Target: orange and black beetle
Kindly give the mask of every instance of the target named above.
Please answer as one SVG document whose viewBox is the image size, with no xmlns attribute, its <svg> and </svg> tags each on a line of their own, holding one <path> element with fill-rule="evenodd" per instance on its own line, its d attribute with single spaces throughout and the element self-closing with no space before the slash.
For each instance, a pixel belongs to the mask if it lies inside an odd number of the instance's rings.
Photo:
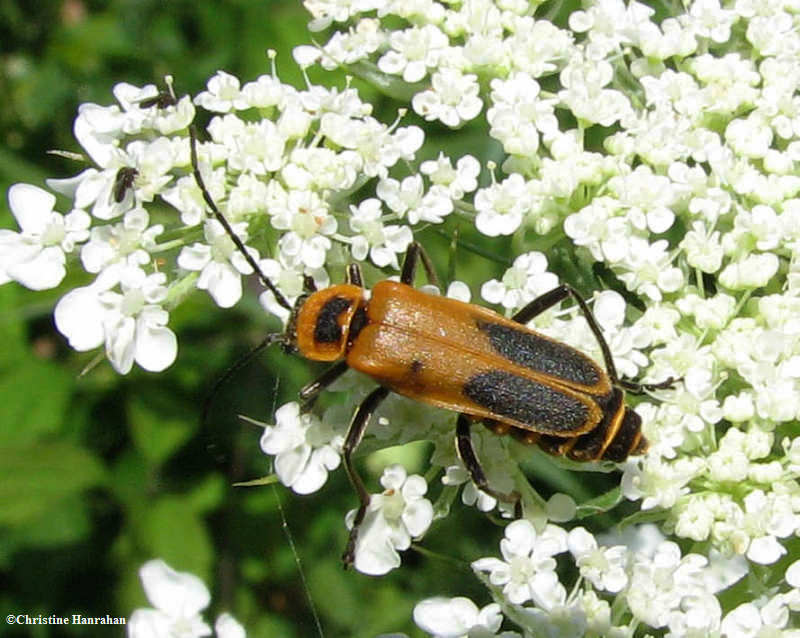
<svg viewBox="0 0 800 638">
<path fill-rule="evenodd" d="M 509 434 L 526 443 L 537 444 L 547 452 L 580 461 L 603 460 L 620 461 L 647 448 L 639 416 L 624 404 L 624 390 L 635 392 L 672 386 L 673 378 L 657 384 L 640 384 L 618 379 L 609 347 L 584 299 L 572 288 L 564 284 L 535 299 L 509 319 L 487 308 L 421 292 L 412 286 L 420 259 L 431 281 L 437 280 L 431 263 L 419 244 L 411 243 L 403 263 L 400 282 L 380 281 L 366 295 L 360 269 L 353 263 L 348 270 L 348 283 L 316 291 L 308 278 L 309 293 L 300 297 L 293 308 L 269 279 L 263 275 L 210 197 L 197 167 L 193 137 L 192 154 L 195 177 L 210 208 L 280 304 L 292 312 L 285 334 L 269 336 L 265 343 L 277 343 L 314 361 L 337 362 L 315 381 L 302 388 L 300 398 L 308 403 L 349 368 L 365 373 L 380 385 L 363 400 L 350 422 L 342 452 L 343 462 L 360 502 L 343 560 L 352 563 L 359 524 L 363 521 L 370 497 L 352 462 L 352 454 L 360 442 L 375 408 L 392 392 L 459 413 L 456 429 L 456 448 L 473 481 L 483 491 L 518 506 L 519 495 L 496 492 L 489 484 L 471 442 L 470 426 L 478 420 L 498 434 Z M 575 300 L 601 347 L 606 369 L 576 349 L 527 328 L 524 324 L 569 296 Z"/>
</svg>

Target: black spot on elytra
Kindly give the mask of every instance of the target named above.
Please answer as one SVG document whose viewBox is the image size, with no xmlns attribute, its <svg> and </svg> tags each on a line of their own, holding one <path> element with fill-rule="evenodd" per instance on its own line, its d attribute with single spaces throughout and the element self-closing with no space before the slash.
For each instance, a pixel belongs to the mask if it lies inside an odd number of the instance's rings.
<svg viewBox="0 0 800 638">
<path fill-rule="evenodd" d="M 572 431 L 584 426 L 589 416 L 589 407 L 575 398 L 558 390 L 515 374 L 499 370 L 494 370 L 475 375 L 469 379 L 462 389 L 463 394 L 471 400 L 487 409 L 499 417 L 505 417 L 529 425 L 537 431 L 568 434 Z"/>
<path fill-rule="evenodd" d="M 477 327 L 488 336 L 491 345 L 500 356 L 518 365 L 562 379 L 590 386 L 597 384 L 600 380 L 597 368 L 591 360 L 569 347 L 531 332 L 496 323 L 478 320 Z"/>
</svg>

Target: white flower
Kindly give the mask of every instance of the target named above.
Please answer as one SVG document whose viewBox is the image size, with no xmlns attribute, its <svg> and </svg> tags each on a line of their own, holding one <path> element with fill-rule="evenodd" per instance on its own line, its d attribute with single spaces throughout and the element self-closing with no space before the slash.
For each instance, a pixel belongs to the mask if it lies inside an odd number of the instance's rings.
<svg viewBox="0 0 800 638">
<path fill-rule="evenodd" d="M 212 140 L 225 148 L 225 155 L 229 170 L 240 172 L 249 171 L 256 175 L 265 175 L 279 170 L 285 163 L 285 149 L 288 139 L 278 128 L 274 122 L 268 119 L 263 119 L 256 122 L 247 122 L 232 114 L 214 117 L 208 127 Z"/>
<path fill-rule="evenodd" d="M 168 89 L 160 92 L 156 86 L 151 84 L 140 88 L 124 82 L 114 86 L 113 91 L 115 97 L 121 105 L 124 112 L 122 129 L 127 133 L 135 133 L 141 130 L 152 129 L 157 131 L 163 135 L 167 135 L 186 128 L 194 118 L 195 109 L 189 96 L 184 96 L 176 101 L 172 94 L 172 77 L 168 75 L 165 79 Z"/>
<path fill-rule="evenodd" d="M 443 597 L 433 597 L 421 601 L 415 606 L 413 614 L 415 623 L 422 629 L 436 638 L 461 638 L 465 636 L 472 636 L 486 638 L 498 635 L 503 638 L 509 638 L 520 635 L 509 631 L 498 634 L 503 618 L 498 603 L 492 603 L 480 609 L 469 599 L 464 597 L 447 598 Z"/>
<path fill-rule="evenodd" d="M 460 200 L 467 193 L 473 192 L 477 187 L 477 178 L 481 170 L 480 163 L 472 155 L 465 155 L 458 160 L 454 170 L 450 158 L 440 152 L 438 159 L 424 161 L 420 166 L 420 172 L 428 176 L 432 183 L 447 188 L 450 197 L 455 200 Z"/>
<path fill-rule="evenodd" d="M 312 47 L 301 46 L 293 48 L 293 56 L 297 60 L 299 54 L 304 62 L 297 62 L 303 66 L 306 61 L 321 57 L 320 64 L 327 70 L 332 70 L 342 65 L 351 65 L 364 59 L 379 49 L 385 43 L 387 36 L 377 19 L 361 18 L 355 26 L 351 26 L 346 33 L 338 30 L 324 46 L 324 51 L 308 51 Z"/>
<path fill-rule="evenodd" d="M 202 193 L 193 175 L 187 175 L 178 179 L 174 184 L 163 191 L 161 198 L 179 211 L 182 223 L 190 227 L 200 224 L 207 216 L 207 206 L 203 198 Z M 213 171 L 207 171 L 203 169 L 203 161 L 201 158 L 201 171 L 204 183 L 209 193 L 215 201 L 219 202 L 226 193 L 225 180 L 225 170 L 221 167 Z M 197 152 L 201 157 L 204 149 L 200 145 Z"/>
<path fill-rule="evenodd" d="M 423 536 L 433 519 L 433 505 L 423 496 L 427 490 L 425 479 L 417 474 L 409 476 L 401 465 L 393 465 L 386 468 L 381 478 L 381 483 L 385 489 L 383 493 L 371 495 L 365 517 L 358 531 L 355 550 L 354 566 L 360 572 L 372 575 L 381 575 L 401 565 L 397 550 L 407 550 L 413 538 Z M 352 528 L 356 510 L 351 510 L 346 518 L 347 528 Z"/>
<path fill-rule="evenodd" d="M 198 638 L 212 635 L 211 629 L 200 614 L 210 603 L 210 594 L 203 582 L 191 573 L 175 571 L 161 559 L 155 559 L 144 564 L 139 572 L 143 588 L 148 599 L 155 608 L 141 608 L 134 611 L 127 623 L 127 634 L 129 638 Z M 246 634 L 241 624 L 230 613 L 222 613 L 215 622 L 214 629 L 218 638 L 245 638 Z"/>
<path fill-rule="evenodd" d="M 127 635 L 131 638 L 196 638 L 212 635 L 211 629 L 199 613 L 207 607 L 210 601 L 210 594 L 203 582 L 191 573 L 175 571 L 161 559 L 149 561 L 143 565 L 139 572 L 143 588 L 148 599 L 155 608 L 136 609 L 127 623 Z"/>
<path fill-rule="evenodd" d="M 337 228 L 337 220 L 330 212 L 327 204 L 315 191 L 309 190 L 297 191 L 292 189 L 281 203 L 275 201 L 269 210 L 274 227 L 288 232 L 282 236 L 279 246 L 288 263 L 301 264 L 312 269 L 321 268 L 324 263 L 326 252 L 332 246 L 328 236 L 334 234 Z"/>
<path fill-rule="evenodd" d="M 425 77 L 428 68 L 436 66 L 448 45 L 448 38 L 439 28 L 431 24 L 420 27 L 411 27 L 402 31 L 392 31 L 389 40 L 390 49 L 378 61 L 378 68 L 385 73 L 396 75 L 402 75 L 404 81 L 410 83 L 418 82 Z"/>
<path fill-rule="evenodd" d="M 238 78 L 223 71 L 219 71 L 207 82 L 207 90 L 200 93 L 195 99 L 195 103 L 207 110 L 224 113 L 234 110 L 246 110 L 250 105 L 240 91 L 240 82 Z"/>
<path fill-rule="evenodd" d="M 228 613 L 222 613 L 215 622 L 214 627 L 217 638 L 246 638 L 246 633 L 244 628 L 233 616 Z"/>
<path fill-rule="evenodd" d="M 187 141 L 183 138 L 157 137 L 151 141 L 135 140 L 123 148 L 113 139 L 107 141 L 103 138 L 98 138 L 94 126 L 101 126 L 96 121 L 87 122 L 79 116 L 75 123 L 75 136 L 81 144 L 92 156 L 101 170 L 90 168 L 73 178 L 74 204 L 76 208 L 91 208 L 92 215 L 97 219 L 106 220 L 114 219 L 141 202 L 148 202 L 165 189 L 172 179 L 171 168 L 186 161 Z M 59 181 L 50 181 L 54 188 Z"/>
<path fill-rule="evenodd" d="M 263 109 L 282 105 L 286 99 L 296 94 L 296 89 L 288 85 L 282 83 L 276 76 L 265 74 L 258 77 L 253 81 L 246 83 L 241 91 L 241 98 L 251 107 Z"/>
<path fill-rule="evenodd" d="M 745 513 L 743 524 L 744 530 L 750 537 L 750 541 L 746 554 L 748 559 L 759 564 L 774 564 L 788 551 L 777 539 L 791 536 L 800 526 L 800 519 L 793 511 L 790 497 L 766 494 L 761 490 L 755 490 L 744 497 Z"/>
<path fill-rule="evenodd" d="M 593 60 L 576 55 L 562 71 L 559 76 L 562 84 L 565 88 L 558 92 L 558 98 L 572 111 L 575 117 L 609 127 L 617 121 L 628 121 L 633 114 L 633 110 L 626 94 L 615 89 L 603 88 L 613 80 L 613 69 L 610 62 Z"/>
<path fill-rule="evenodd" d="M 527 156 L 536 154 L 539 146 L 539 132 L 552 135 L 558 131 L 558 123 L 553 110 L 555 101 L 551 99 L 544 99 L 539 96 L 540 90 L 539 84 L 527 73 L 519 72 L 504 80 L 495 79 L 491 82 L 493 106 L 487 111 L 487 119 L 491 127 L 489 134 L 500 141 L 508 154 Z"/>
<path fill-rule="evenodd" d="M 27 184 L 14 184 L 8 191 L 9 207 L 22 231 L 18 233 L 10 230 L 0 229 L 0 284 L 13 280 L 32 290 L 42 290 L 55 287 L 62 281 L 66 273 L 65 265 L 65 255 L 73 251 L 76 243 L 85 241 L 89 236 L 90 217 L 86 212 L 77 209 L 66 215 L 54 211 L 55 197 L 43 189 Z"/>
<path fill-rule="evenodd" d="M 764 636 L 788 636 L 792 638 L 796 630 L 782 631 L 790 621 L 789 609 L 783 596 L 779 594 L 770 599 L 761 599 L 756 602 L 746 602 L 739 605 L 729 612 L 722 621 L 720 628 L 723 638 L 760 638 Z"/>
<path fill-rule="evenodd" d="M 282 405 L 275 413 L 276 425 L 266 426 L 260 442 L 261 448 L 264 453 L 275 456 L 275 472 L 282 483 L 297 493 L 306 494 L 316 491 L 327 481 L 328 472 L 339 466 L 341 449 L 344 439 L 342 435 L 334 431 L 332 427 L 311 413 L 301 413 L 300 406 L 296 401 Z"/>
<path fill-rule="evenodd" d="M 354 259 L 362 261 L 369 255 L 371 261 L 380 268 L 390 265 L 395 269 L 399 269 L 397 254 L 404 252 L 413 239 L 413 235 L 409 226 L 389 225 L 384 227 L 381 217 L 381 201 L 375 198 L 369 198 L 362 201 L 358 207 L 351 205 L 350 228 L 358 234 L 351 238 L 351 251 Z"/>
<path fill-rule="evenodd" d="M 500 493 L 508 494 L 514 490 L 514 478 L 510 470 L 513 463 L 508 448 L 503 439 L 484 429 L 476 429 L 471 435 L 473 446 L 483 468 L 485 476 L 493 489 Z M 460 498 L 464 504 L 477 507 L 481 511 L 490 511 L 496 507 L 498 502 L 496 498 L 480 490 L 471 479 L 471 475 L 455 455 L 452 444 L 452 435 L 448 431 L 446 439 L 446 447 L 444 451 L 447 455 L 440 459 L 438 450 L 431 462 L 447 464 L 445 474 L 442 478 L 442 483 L 446 485 L 456 485 L 465 484 Z M 509 503 L 503 503 L 501 509 L 511 510 Z"/>
<path fill-rule="evenodd" d="M 532 200 L 524 179 L 520 174 L 514 173 L 501 183 L 496 183 L 486 188 L 479 189 L 475 196 L 475 206 L 478 212 L 475 222 L 476 228 L 482 233 L 488 236 L 509 235 L 513 233 L 520 227 L 524 215 L 529 212 L 532 205 Z"/>
<path fill-rule="evenodd" d="M 390 209 L 402 217 L 407 217 L 409 224 L 416 224 L 422 221 L 432 223 L 441 223 L 453 210 L 453 203 L 447 191 L 441 186 L 435 185 L 425 194 L 423 182 L 421 175 L 412 175 L 405 178 L 400 182 L 392 178 L 380 179 L 375 192 L 387 205 Z"/>
<path fill-rule="evenodd" d="M 463 465 L 453 465 L 446 468 L 442 481 L 443 485 L 459 485 L 464 484 L 461 495 L 461 499 L 464 504 L 470 506 L 475 506 L 480 512 L 489 512 L 495 508 L 497 504 L 497 499 L 479 489 L 471 479 L 469 473 Z"/>
<path fill-rule="evenodd" d="M 121 223 L 92 227 L 89 241 L 81 248 L 81 260 L 87 272 L 98 273 L 107 266 L 121 261 L 131 266 L 142 266 L 150 262 L 150 251 L 156 247 L 155 239 L 165 228 L 160 224 L 149 227 L 149 216 L 145 208 L 137 207 L 126 212 Z"/>
<path fill-rule="evenodd" d="M 106 355 L 117 372 L 127 375 L 134 362 L 150 372 L 160 372 L 171 365 L 177 354 L 177 340 L 175 334 L 166 326 L 170 314 L 161 306 L 167 297 L 166 276 L 162 273 L 147 274 L 139 268 L 118 264 L 106 268 L 90 286 L 74 289 L 61 298 L 55 308 L 54 316 L 57 328 L 66 336 L 74 350 L 83 351 L 105 344 Z M 112 291 L 119 285 L 121 292 Z"/>
<path fill-rule="evenodd" d="M 500 304 L 507 309 L 519 309 L 537 297 L 557 287 L 558 279 L 556 275 L 547 271 L 547 259 L 544 254 L 535 251 L 520 255 L 514 261 L 513 265 L 505 272 L 501 281 L 493 279 L 484 283 L 481 288 L 481 296 L 489 303 Z"/>
<path fill-rule="evenodd" d="M 709 635 L 719 627 L 721 612 L 720 604 L 708 587 L 707 574 L 707 559 L 699 554 L 688 554 L 682 558 L 680 550 L 675 543 L 665 541 L 658 546 L 652 557 L 641 554 L 636 556 L 626 594 L 627 600 L 633 615 L 654 628 L 668 627 L 677 635 L 686 635 L 685 627 L 688 619 L 697 622 L 704 631 L 694 635 Z"/>
<path fill-rule="evenodd" d="M 656 234 L 666 232 L 673 224 L 675 216 L 671 209 L 679 194 L 670 179 L 664 176 L 654 174 L 650 167 L 640 166 L 628 175 L 612 177 L 609 181 L 609 189 L 618 199 L 620 203 L 626 210 L 626 217 L 635 229 Z"/>
<path fill-rule="evenodd" d="M 706 273 L 716 273 L 721 266 L 723 255 L 720 239 L 720 233 L 716 231 L 709 233 L 703 221 L 695 221 L 692 225 L 692 230 L 685 234 L 680 246 L 686 253 L 687 263 L 693 267 L 697 268 Z"/>
<path fill-rule="evenodd" d="M 731 263 L 724 268 L 719 275 L 719 282 L 727 288 L 735 290 L 764 287 L 777 272 L 780 262 L 778 256 L 772 253 L 753 253 L 736 262 Z"/>
<path fill-rule="evenodd" d="M 642 499 L 642 509 L 646 510 L 658 507 L 668 508 L 673 506 L 679 497 L 689 492 L 687 485 L 691 479 L 700 473 L 703 464 L 701 459 L 694 459 L 683 457 L 671 463 L 656 457 L 648 456 L 643 459 L 627 462 L 622 479 L 622 490 L 625 497 L 631 500 Z"/>
<path fill-rule="evenodd" d="M 619 592 L 627 585 L 628 577 L 626 572 L 628 556 L 626 547 L 621 545 L 599 549 L 597 539 L 582 527 L 578 527 L 571 530 L 568 535 L 568 546 L 583 577 L 590 581 L 595 588 L 615 593 Z"/>
<path fill-rule="evenodd" d="M 689 23 L 697 35 L 708 38 L 717 43 L 723 43 L 729 41 L 731 25 L 737 20 L 736 11 L 722 9 L 718 0 L 694 0 L 689 11 L 689 15 L 692 19 Z"/>
<path fill-rule="evenodd" d="M 484 103 L 479 96 L 480 88 L 477 81 L 477 76 L 473 74 L 462 74 L 459 70 L 445 68 L 437 70 L 432 76 L 430 88 L 416 94 L 412 100 L 412 107 L 414 111 L 428 121 L 438 120 L 447 126 L 454 128 L 478 116 Z"/>
<path fill-rule="evenodd" d="M 549 524 L 538 534 L 532 524 L 524 518 L 510 523 L 505 529 L 505 538 L 501 540 L 500 547 L 504 560 L 493 558 L 483 558 L 473 562 L 473 570 L 489 572 L 489 581 L 494 585 L 503 587 L 503 593 L 511 603 L 520 605 L 529 600 L 533 600 L 537 605 L 547 608 L 555 601 L 565 599 L 566 595 L 554 571 L 557 562 L 551 557 L 567 550 L 567 534 L 562 528 Z"/>
<path fill-rule="evenodd" d="M 219 221 L 215 219 L 207 219 L 204 228 L 206 243 L 196 243 L 191 246 L 184 247 L 178 257 L 178 265 L 188 270 L 201 272 L 196 285 L 200 290 L 207 290 L 217 304 L 223 308 L 231 307 L 238 302 L 242 294 L 241 274 L 252 274 L 253 269 L 235 245 Z M 232 229 L 243 242 L 247 240 L 245 224 L 233 224 Z M 255 249 L 248 249 L 256 260 L 258 255 Z"/>
<path fill-rule="evenodd" d="M 617 266 L 626 271 L 619 274 L 619 278 L 624 282 L 629 290 L 634 290 L 646 296 L 655 301 L 661 301 L 663 292 L 673 292 L 681 288 L 684 282 L 684 276 L 680 269 L 671 265 L 672 257 L 667 250 L 669 243 L 665 240 L 660 240 L 650 243 L 639 237 L 629 237 L 627 249 Z"/>
<path fill-rule="evenodd" d="M 419 127 L 413 126 L 397 128 L 394 132 L 388 127 L 371 118 L 357 119 L 333 112 L 327 112 L 322 115 L 320 122 L 320 132 L 343 148 L 353 150 L 361 156 L 363 163 L 363 173 L 370 177 L 378 176 L 386 177 L 389 168 L 401 159 L 411 160 L 424 141 L 424 133 Z"/>
</svg>

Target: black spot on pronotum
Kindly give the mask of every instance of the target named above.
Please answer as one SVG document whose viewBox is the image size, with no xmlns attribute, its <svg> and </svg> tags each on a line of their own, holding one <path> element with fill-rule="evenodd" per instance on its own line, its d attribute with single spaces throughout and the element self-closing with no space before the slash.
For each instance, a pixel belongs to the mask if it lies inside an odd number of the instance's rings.
<svg viewBox="0 0 800 638">
<path fill-rule="evenodd" d="M 338 318 L 340 314 L 350 308 L 352 301 L 346 297 L 336 296 L 327 301 L 322 307 L 318 316 L 314 331 L 314 340 L 319 343 L 336 343 L 340 341 L 342 336 L 342 329 L 338 322 Z"/>
<path fill-rule="evenodd" d="M 512 373 L 499 370 L 493 370 L 475 375 L 466 382 L 462 390 L 465 396 L 498 416 L 506 417 L 525 424 L 538 431 L 566 435 L 584 426 L 589 416 L 589 407 L 577 399 L 558 390 Z"/>
<path fill-rule="evenodd" d="M 518 365 L 562 379 L 589 386 L 597 384 L 600 380 L 598 368 L 590 360 L 573 349 L 539 335 L 497 323 L 477 320 L 477 327 L 488 336 L 491 345 L 500 356 Z"/>
<path fill-rule="evenodd" d="M 414 359 L 411 364 L 410 367 L 412 374 L 419 374 L 422 370 L 424 366 L 423 362 L 417 359 Z"/>
</svg>

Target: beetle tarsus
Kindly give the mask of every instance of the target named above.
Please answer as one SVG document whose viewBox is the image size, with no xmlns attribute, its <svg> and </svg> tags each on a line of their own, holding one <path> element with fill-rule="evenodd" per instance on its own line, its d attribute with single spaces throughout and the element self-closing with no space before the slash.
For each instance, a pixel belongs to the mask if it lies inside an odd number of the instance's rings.
<svg viewBox="0 0 800 638">
<path fill-rule="evenodd" d="M 347 543 L 346 548 L 342 555 L 343 568 L 346 570 L 354 563 L 355 557 L 356 544 L 360 527 L 363 522 L 369 502 L 369 496 L 367 502 L 362 504 L 357 511 L 350 531 Z"/>
<path fill-rule="evenodd" d="M 459 455 L 472 480 L 479 489 L 500 501 L 514 504 L 516 518 L 520 518 L 522 513 L 521 506 L 521 498 L 519 493 L 515 491 L 508 493 L 498 492 L 490 486 L 473 446 L 470 431 L 471 420 L 468 415 L 460 414 L 457 421 L 456 432 L 456 448 Z"/>
</svg>

